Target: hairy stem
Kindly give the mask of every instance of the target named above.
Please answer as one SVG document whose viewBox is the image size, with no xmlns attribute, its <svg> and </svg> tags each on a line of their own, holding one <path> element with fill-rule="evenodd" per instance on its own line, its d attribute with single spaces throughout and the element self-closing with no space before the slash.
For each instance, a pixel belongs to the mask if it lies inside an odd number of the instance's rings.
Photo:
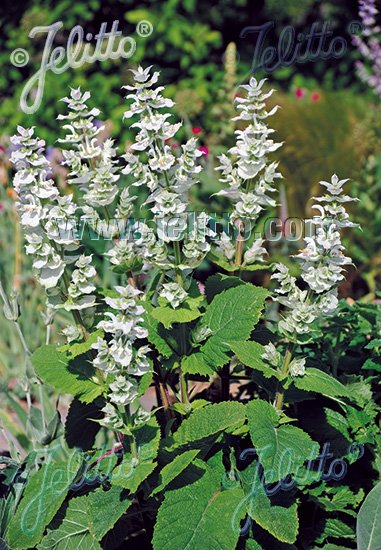
<svg viewBox="0 0 381 550">
<path fill-rule="evenodd" d="M 282 410 L 284 399 L 284 390 L 281 381 L 278 384 L 278 389 L 276 393 L 274 405 L 277 410 Z M 285 354 L 280 373 L 285 376 L 288 372 L 288 369 L 291 361 L 292 355 L 292 351 L 289 347 Z"/>
</svg>

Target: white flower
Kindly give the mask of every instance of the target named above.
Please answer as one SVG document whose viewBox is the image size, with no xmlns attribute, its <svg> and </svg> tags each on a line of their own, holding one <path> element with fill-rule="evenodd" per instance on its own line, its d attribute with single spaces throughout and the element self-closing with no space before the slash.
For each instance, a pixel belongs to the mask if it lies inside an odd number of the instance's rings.
<svg viewBox="0 0 381 550">
<path fill-rule="evenodd" d="M 133 403 L 137 396 L 137 385 L 135 381 L 127 380 L 124 376 L 118 375 L 114 382 L 110 384 L 111 393 L 109 393 L 109 398 L 111 402 L 116 404 L 124 406 L 129 405 Z"/>
<path fill-rule="evenodd" d="M 305 373 L 305 358 L 299 358 L 301 359 L 293 358 L 289 366 L 289 371 L 291 376 L 294 377 L 299 376 L 303 376 Z"/>
<path fill-rule="evenodd" d="M 235 247 L 230 237 L 224 232 L 222 232 L 219 237 L 219 239 L 217 242 L 217 246 L 216 250 L 224 256 L 229 260 L 233 260 L 235 253 Z"/>
<path fill-rule="evenodd" d="M 163 285 L 162 289 L 159 293 L 159 296 L 167 300 L 170 306 L 175 309 L 188 297 L 187 293 L 179 284 L 175 283 L 168 283 Z"/>
<path fill-rule="evenodd" d="M 329 182 L 320 182 L 327 189 L 328 193 L 319 199 L 319 204 L 313 206 L 321 215 L 313 217 L 312 224 L 316 229 L 314 236 L 305 238 L 306 246 L 295 258 L 301 262 L 301 277 L 308 286 L 306 290 L 300 290 L 296 283 L 296 279 L 289 274 L 288 268 L 280 264 L 276 264 L 276 271 L 272 277 L 278 280 L 280 287 L 275 291 L 280 295 L 276 300 L 290 309 L 283 314 L 279 326 L 280 331 L 294 341 L 305 341 L 311 331 L 311 324 L 322 317 L 333 314 L 338 305 L 337 294 L 337 287 L 344 278 L 344 266 L 351 264 L 351 258 L 344 256 L 339 228 L 357 225 L 348 220 L 348 215 L 342 205 L 342 187 L 347 180 L 339 180 L 335 174 Z M 344 202 L 349 202 L 350 197 L 344 195 Z"/>
<path fill-rule="evenodd" d="M 247 97 L 236 97 L 236 105 L 239 115 L 232 120 L 247 121 L 248 125 L 244 128 L 236 131 L 236 145 L 229 150 L 232 159 L 223 154 L 219 158 L 220 164 L 217 168 L 221 173 L 220 182 L 229 186 L 216 194 L 228 197 L 233 202 L 234 206 L 230 219 L 238 227 L 248 223 L 252 224 L 256 223 L 263 208 L 269 206 L 273 207 L 277 204 L 271 196 L 275 189 L 272 185 L 275 179 L 282 177 L 277 170 L 277 163 L 269 163 L 268 155 L 276 150 L 283 144 L 274 142 L 271 137 L 274 131 L 266 125 L 265 120 L 276 112 L 276 107 L 268 112 L 266 108 L 266 100 L 271 96 L 272 91 L 265 93 L 262 90 L 265 80 L 258 82 L 255 78 L 251 78 L 249 84 L 241 87 Z M 263 261 L 262 257 L 265 251 L 262 247 L 263 242 L 258 241 L 244 257 L 245 263 L 252 263 L 256 261 Z M 225 256 L 232 260 L 235 253 L 232 249 L 228 250 L 223 244 L 220 248 L 225 248 Z"/>
<path fill-rule="evenodd" d="M 258 262 L 263 262 L 264 260 L 263 256 L 267 254 L 267 250 L 263 246 L 264 240 L 260 238 L 255 240 L 251 247 L 245 252 L 244 256 L 244 260 L 245 264 L 252 264 Z"/>
<path fill-rule="evenodd" d="M 68 344 L 69 343 L 76 340 L 80 340 L 82 336 L 80 329 L 77 326 L 69 325 L 62 330 L 62 333 L 66 336 L 67 340 Z"/>
<path fill-rule="evenodd" d="M 269 362 L 269 364 L 276 368 L 278 368 L 280 364 L 281 360 L 281 355 L 276 349 L 273 343 L 270 342 L 270 343 L 264 346 L 265 352 L 260 356 L 264 359 Z"/>
<path fill-rule="evenodd" d="M 120 430 L 123 426 L 123 422 L 121 418 L 118 413 L 117 409 L 110 403 L 106 403 L 106 404 L 101 410 L 105 415 L 102 422 L 107 427 L 112 430 Z"/>
</svg>

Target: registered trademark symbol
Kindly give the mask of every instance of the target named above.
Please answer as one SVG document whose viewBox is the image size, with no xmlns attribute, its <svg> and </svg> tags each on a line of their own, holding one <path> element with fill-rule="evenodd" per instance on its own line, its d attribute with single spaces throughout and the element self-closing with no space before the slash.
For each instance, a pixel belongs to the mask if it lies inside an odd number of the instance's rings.
<svg viewBox="0 0 381 550">
<path fill-rule="evenodd" d="M 359 21 L 351 21 L 348 26 L 348 30 L 349 34 L 356 35 L 361 33 L 363 29 L 363 26 L 361 22 Z"/>
<path fill-rule="evenodd" d="M 147 20 L 141 20 L 137 25 L 136 30 L 137 34 L 142 37 L 147 37 L 151 35 L 153 31 L 153 26 L 151 22 Z"/>
</svg>

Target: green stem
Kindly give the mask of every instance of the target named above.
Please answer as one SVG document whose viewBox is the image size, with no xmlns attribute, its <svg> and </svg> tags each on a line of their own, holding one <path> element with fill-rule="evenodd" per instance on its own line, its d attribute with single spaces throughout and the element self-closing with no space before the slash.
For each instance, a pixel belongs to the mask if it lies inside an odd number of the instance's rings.
<svg viewBox="0 0 381 550">
<path fill-rule="evenodd" d="M 181 264 L 181 255 L 180 242 L 178 241 L 174 241 L 174 253 L 176 266 L 178 266 Z M 176 272 L 176 277 L 177 283 L 181 286 L 183 286 L 183 281 L 182 277 L 181 270 L 177 267 Z"/>
<path fill-rule="evenodd" d="M 284 399 L 284 389 L 281 381 L 278 384 L 278 389 L 276 393 L 275 399 L 274 406 L 278 411 L 282 410 Z M 280 373 L 284 376 L 288 374 L 288 371 L 292 356 L 292 349 L 288 348 L 284 357 L 284 358 Z"/>
<path fill-rule="evenodd" d="M 187 386 L 186 375 L 182 372 L 180 367 L 179 376 L 181 403 L 185 404 L 189 403 L 188 395 L 187 390 Z"/>
<path fill-rule="evenodd" d="M 138 452 L 136 440 L 134 435 L 132 433 L 130 441 L 132 457 L 137 460 L 139 459 L 138 454 Z"/>
<path fill-rule="evenodd" d="M 240 221 L 237 227 L 238 231 L 238 234 L 236 242 L 235 264 L 238 269 L 240 268 L 242 263 L 243 249 L 243 240 L 240 226 L 241 222 Z"/>
</svg>

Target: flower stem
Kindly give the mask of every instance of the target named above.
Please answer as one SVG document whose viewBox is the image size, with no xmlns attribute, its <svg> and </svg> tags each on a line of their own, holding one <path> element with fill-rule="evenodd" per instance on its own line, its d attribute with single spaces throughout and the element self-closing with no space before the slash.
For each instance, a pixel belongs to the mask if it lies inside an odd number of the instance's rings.
<svg viewBox="0 0 381 550">
<path fill-rule="evenodd" d="M 284 398 L 284 390 L 282 386 L 282 382 L 278 382 L 278 389 L 275 398 L 274 407 L 279 411 L 283 410 L 282 409 Z M 285 354 L 280 373 L 283 375 L 287 375 L 292 356 L 292 351 L 289 347 Z"/>
<path fill-rule="evenodd" d="M 180 242 L 178 241 L 174 241 L 173 245 L 174 247 L 174 251 L 176 267 L 177 265 L 178 267 L 181 263 L 181 257 Z M 183 281 L 181 273 L 181 270 L 177 267 L 176 272 L 176 277 L 177 283 L 181 286 L 183 286 Z"/>
<path fill-rule="evenodd" d="M 138 456 L 138 452 L 136 440 L 134 435 L 132 433 L 130 441 L 132 457 L 137 460 L 139 459 Z"/>
<path fill-rule="evenodd" d="M 184 404 L 189 402 L 187 390 L 187 385 L 186 376 L 182 371 L 180 367 L 179 376 L 180 390 L 181 402 Z"/>
<path fill-rule="evenodd" d="M 239 222 L 237 226 L 238 232 L 238 234 L 236 242 L 235 264 L 237 268 L 240 268 L 242 263 L 243 249 L 243 240 L 241 230 L 241 222 Z"/>
</svg>

